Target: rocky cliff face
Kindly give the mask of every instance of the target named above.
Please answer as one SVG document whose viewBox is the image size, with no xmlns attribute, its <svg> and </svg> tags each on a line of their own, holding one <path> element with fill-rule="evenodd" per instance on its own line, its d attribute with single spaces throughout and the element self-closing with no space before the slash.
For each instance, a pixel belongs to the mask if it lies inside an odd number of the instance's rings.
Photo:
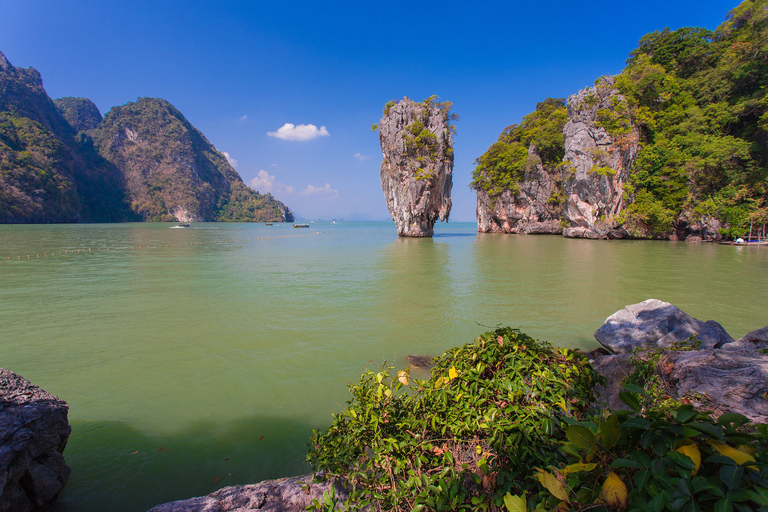
<svg viewBox="0 0 768 512">
<path fill-rule="evenodd" d="M 0 223 L 97 221 L 106 222 L 124 220 L 129 216 L 120 175 L 114 167 L 98 155 L 89 142 L 77 136 L 75 129 L 64 119 L 44 90 L 40 74 L 33 68 L 15 68 L 0 52 Z"/>
<path fill-rule="evenodd" d="M 434 222 L 447 220 L 450 215 L 453 160 L 453 150 L 449 116 L 450 104 L 434 102 L 432 98 L 418 104 L 407 97 L 395 104 L 391 103 L 386 106 L 379 127 L 380 140 L 383 156 L 380 173 L 383 192 L 391 215 L 396 224 L 399 236 L 416 237 L 432 237 Z"/>
<path fill-rule="evenodd" d="M 567 103 L 569 120 L 564 127 L 565 147 L 564 161 L 569 164 L 568 178 L 563 182 L 567 200 L 564 219 L 572 225 L 563 231 L 564 236 L 596 238 L 628 236 L 626 231 L 619 227 L 614 217 L 623 210 L 623 187 L 629 176 L 629 172 L 638 152 L 639 133 L 636 127 L 629 125 L 617 127 L 604 117 L 606 112 L 612 112 L 627 102 L 613 85 L 611 77 L 605 77 L 595 86 L 582 90 L 568 98 Z"/>
<path fill-rule="evenodd" d="M 552 201 L 552 197 L 558 194 L 562 181 L 557 179 L 559 171 L 545 168 L 535 146 L 531 144 L 528 151 L 524 180 L 518 194 L 506 189 L 498 198 L 492 198 L 489 193 L 481 189 L 477 191 L 477 209 L 478 231 L 483 232 L 502 233 L 557 234 L 561 233 L 560 217 L 562 209 L 558 203 Z"/>
<path fill-rule="evenodd" d="M 294 218 L 288 209 L 269 195 L 261 195 L 248 188 L 224 157 L 175 107 L 165 100 L 153 98 L 141 98 L 135 102 L 111 109 L 95 129 L 88 132 L 102 156 L 116 165 L 124 177 L 131 208 L 144 220 L 192 222 L 222 220 L 255 221 L 290 221 Z"/>
</svg>

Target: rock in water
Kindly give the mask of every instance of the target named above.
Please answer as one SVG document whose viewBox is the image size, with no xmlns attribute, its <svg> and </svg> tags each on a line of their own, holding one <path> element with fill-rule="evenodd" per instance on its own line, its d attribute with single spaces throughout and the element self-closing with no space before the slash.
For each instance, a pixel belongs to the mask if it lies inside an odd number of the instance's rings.
<svg viewBox="0 0 768 512">
<path fill-rule="evenodd" d="M 598 342 L 615 353 L 631 352 L 636 349 L 665 348 L 672 348 L 675 344 L 683 342 L 689 338 L 694 337 L 700 341 L 702 349 L 719 348 L 725 344 L 733 342 L 733 340 L 719 323 L 712 321 L 703 322 L 684 312 L 672 304 L 655 299 L 649 299 L 643 302 L 627 306 L 607 318 L 604 323 L 594 334 Z"/>
<path fill-rule="evenodd" d="M 432 237 L 433 227 L 438 218 L 445 222 L 450 215 L 453 160 L 453 153 L 450 102 L 436 102 L 434 96 L 418 103 L 406 98 L 397 103 L 391 102 L 386 105 L 379 126 L 379 132 L 383 158 L 380 172 L 382 187 L 389 210 L 396 225 L 399 236 L 416 237 Z"/>
<path fill-rule="evenodd" d="M 22 377 L 8 370 L 0 368 L 0 486 L 0 510 L 20 512 L 39 510 L 54 503 L 59 493 L 66 483 L 71 472 L 62 455 L 71 430 L 67 420 L 68 406 L 64 401 L 32 384 Z"/>
</svg>

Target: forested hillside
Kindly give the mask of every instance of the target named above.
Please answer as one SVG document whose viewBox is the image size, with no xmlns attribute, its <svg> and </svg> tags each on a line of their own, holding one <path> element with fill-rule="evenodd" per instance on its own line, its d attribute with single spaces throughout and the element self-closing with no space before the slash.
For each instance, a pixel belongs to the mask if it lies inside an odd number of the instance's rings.
<svg viewBox="0 0 768 512">
<path fill-rule="evenodd" d="M 751 223 L 761 227 L 768 219 L 768 97 L 768 1 L 747 0 L 729 13 L 724 23 L 714 31 L 692 27 L 651 32 L 642 38 L 637 49 L 631 52 L 624 72 L 611 79 L 598 78 L 596 86 L 578 98 L 583 105 L 568 105 L 569 112 L 592 108 L 594 121 L 590 128 L 607 134 L 612 148 L 625 148 L 637 144 L 637 156 L 631 160 L 626 180 L 617 178 L 625 170 L 597 163 L 589 171 L 596 177 L 602 174 L 607 182 L 613 178 L 621 190 L 621 203 L 613 218 L 594 221 L 595 226 L 602 222 L 615 232 L 619 227 L 630 237 L 667 237 L 684 232 L 695 219 L 716 227 L 720 235 L 741 236 L 748 232 Z M 563 160 L 568 142 L 562 132 L 568 119 L 564 105 L 550 98 L 518 125 L 510 126 L 476 163 L 472 187 L 494 199 L 507 190 L 516 195 L 524 184 L 526 166 L 532 165 L 529 150 L 533 144 L 546 168 L 561 170 L 559 186 L 564 196 L 569 196 L 568 182 L 574 162 Z M 561 219 L 564 227 L 576 224 L 566 209 Z M 600 89 L 611 88 L 619 94 L 602 95 Z M 552 203 L 568 199 L 553 194 Z"/>
</svg>

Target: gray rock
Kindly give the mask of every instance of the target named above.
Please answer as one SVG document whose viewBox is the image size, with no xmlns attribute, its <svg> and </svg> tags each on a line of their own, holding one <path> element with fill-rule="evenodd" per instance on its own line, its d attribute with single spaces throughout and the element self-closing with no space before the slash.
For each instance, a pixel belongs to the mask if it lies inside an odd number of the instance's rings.
<svg viewBox="0 0 768 512">
<path fill-rule="evenodd" d="M 743 349 L 760 350 L 768 349 L 768 326 L 764 327 L 765 328 L 755 330 L 747 334 L 735 342 L 724 346 L 723 348 L 727 350 L 739 350 Z"/>
<path fill-rule="evenodd" d="M 603 109 L 614 110 L 614 103 L 623 103 L 625 99 L 614 86 L 612 77 L 603 77 L 597 85 L 580 91 L 567 99 L 569 119 L 563 130 L 565 141 L 565 153 L 564 160 L 570 164 L 569 176 L 564 183 L 567 202 L 564 216 L 573 228 L 584 228 L 569 230 L 563 233 L 570 237 L 607 238 L 607 232 L 615 227 L 614 217 L 624 209 L 623 196 L 623 185 L 627 181 L 631 167 L 638 154 L 639 134 L 637 127 L 632 126 L 629 133 L 615 139 L 597 122 L 597 111 Z"/>
<path fill-rule="evenodd" d="M 668 384 L 670 395 L 679 399 L 688 398 L 696 408 L 711 411 L 718 415 L 724 412 L 737 412 L 757 423 L 768 423 L 768 402 L 764 397 L 768 389 L 768 356 L 749 348 L 734 349 L 730 346 L 728 350 L 716 349 L 669 351 L 664 353 L 660 366 L 665 369 L 664 381 Z M 591 361 L 595 370 L 606 378 L 606 386 L 598 386 L 596 390 L 597 398 L 611 410 L 628 408 L 619 398 L 622 382 L 634 369 L 633 357 L 643 357 L 642 352 L 636 356 L 625 353 L 600 356 Z"/>
<path fill-rule="evenodd" d="M 431 369 L 434 365 L 433 361 L 435 357 L 426 355 L 408 355 L 407 359 L 410 365 L 415 368 L 420 368 Z"/>
<path fill-rule="evenodd" d="M 436 220 L 446 221 L 450 215 L 453 160 L 453 146 L 447 111 L 431 101 L 416 103 L 407 98 L 386 109 L 379 124 L 379 132 L 383 158 L 380 171 L 381 183 L 389 211 L 396 225 L 399 236 L 416 237 L 431 237 Z M 420 123 L 434 137 L 429 144 L 415 142 L 416 136 L 407 129 L 415 127 Z"/>
<path fill-rule="evenodd" d="M 598 342 L 615 353 L 631 352 L 636 349 L 661 348 L 669 348 L 691 337 L 697 338 L 701 343 L 701 348 L 717 348 L 734 341 L 716 321 L 702 322 L 669 303 L 654 299 L 649 299 L 643 302 L 630 305 L 608 317 L 604 323 L 594 334 Z"/>
<path fill-rule="evenodd" d="M 478 232 L 539 234 L 561 234 L 563 229 L 560 223 L 562 208 L 549 200 L 559 189 L 558 179 L 560 172 L 553 169 L 545 169 L 534 145 L 530 144 L 524 179 L 517 194 L 513 194 L 510 190 L 506 190 L 498 197 L 493 199 L 483 190 L 477 190 L 477 208 Z"/>
<path fill-rule="evenodd" d="M 70 470 L 62 456 L 71 430 L 67 420 L 68 406 L 64 401 L 32 384 L 22 377 L 8 370 L 0 368 L 0 510 L 5 511 L 23 512 L 39 510 L 53 504 L 69 478 Z"/>
<path fill-rule="evenodd" d="M 768 390 L 768 356 L 752 350 L 727 350 L 709 349 L 696 351 L 677 351 L 668 353 L 667 357 L 672 365 L 669 381 L 679 398 L 688 395 L 704 394 L 721 412 L 736 412 L 744 415 L 754 422 L 761 423 L 768 422 L 768 401 L 763 397 Z"/>
<path fill-rule="evenodd" d="M 255 484 L 226 487 L 206 496 L 171 502 L 153 507 L 149 512 L 240 512 L 254 510 L 269 512 L 302 512 L 316 499 L 322 503 L 324 491 L 330 493 L 332 488 L 335 492 L 339 510 L 341 502 L 347 498 L 348 494 L 340 483 L 328 481 L 313 483 L 314 474 L 308 474 L 299 476 L 266 481 Z"/>
</svg>

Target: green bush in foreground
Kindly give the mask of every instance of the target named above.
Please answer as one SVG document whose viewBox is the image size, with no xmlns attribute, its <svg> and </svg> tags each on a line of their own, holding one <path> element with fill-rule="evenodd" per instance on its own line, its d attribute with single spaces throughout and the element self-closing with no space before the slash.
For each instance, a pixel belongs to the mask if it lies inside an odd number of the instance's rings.
<svg viewBox="0 0 768 512">
<path fill-rule="evenodd" d="M 654 399 L 645 390 L 630 384 L 620 396 L 631 409 L 584 422 L 573 421 L 565 431 L 567 439 L 561 448 L 571 456 L 567 464 L 536 470 L 538 478 L 544 488 L 534 499 L 528 500 L 523 496 L 509 496 L 526 511 L 536 502 L 536 510 L 578 511 L 587 510 L 602 512 L 613 510 L 648 511 L 768 511 L 768 425 L 745 427 L 749 420 L 740 414 L 728 413 L 720 415 L 716 422 L 706 413 L 698 413 L 689 405 L 681 405 L 671 411 L 662 409 L 644 409 L 640 404 Z"/>
<path fill-rule="evenodd" d="M 317 469 L 346 478 L 351 489 L 350 500 L 358 508 L 371 503 L 378 510 L 503 510 L 505 494 L 539 491 L 537 482 L 529 477 L 533 468 L 562 464 L 566 459 L 558 441 L 564 437 L 562 427 L 564 418 L 586 419 L 593 402 L 592 391 L 599 378 L 584 357 L 568 349 L 555 348 L 510 328 L 502 328 L 484 334 L 472 343 L 450 350 L 438 357 L 430 378 L 425 381 L 410 380 L 407 371 L 391 372 L 393 367 L 363 374 L 359 383 L 349 388 L 353 396 L 346 411 L 336 415 L 327 433 L 314 432 L 307 460 Z"/>
</svg>

